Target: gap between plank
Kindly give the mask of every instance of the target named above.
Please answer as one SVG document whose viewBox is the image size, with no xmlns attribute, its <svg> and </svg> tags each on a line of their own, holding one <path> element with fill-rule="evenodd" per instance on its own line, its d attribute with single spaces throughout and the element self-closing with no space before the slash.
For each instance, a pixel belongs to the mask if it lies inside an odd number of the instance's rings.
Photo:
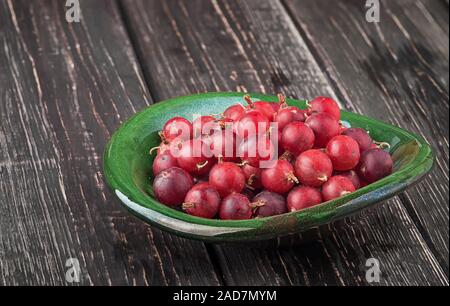
<svg viewBox="0 0 450 306">
<path fill-rule="evenodd" d="M 133 52 L 136 58 L 140 68 L 151 99 L 155 103 L 161 100 L 156 93 L 156 90 L 147 76 L 147 73 L 145 73 L 145 66 L 141 63 L 144 63 L 142 56 L 137 48 L 138 44 L 137 41 L 137 37 L 133 33 L 131 27 L 130 22 L 127 16 L 121 0 L 116 0 L 116 5 L 117 5 L 119 14 L 125 29 L 126 34 L 130 41 Z M 212 265 L 217 279 L 220 284 L 226 286 L 226 281 L 223 276 L 224 275 L 220 264 L 218 261 L 218 257 L 216 252 L 212 246 L 207 243 L 203 243 Z"/>
<path fill-rule="evenodd" d="M 313 44 L 304 30 L 294 17 L 294 13 L 290 10 L 289 6 L 284 2 L 287 0 L 279 0 L 282 7 L 300 35 L 303 39 L 307 47 L 320 68 L 325 75 L 336 95 L 340 99 L 345 102 L 346 101 L 345 94 L 340 88 L 338 84 L 326 69 L 326 65 L 319 53 L 315 49 Z M 413 223 L 436 261 L 444 274 L 448 277 L 448 273 L 443 264 L 445 261 L 439 253 L 433 244 L 431 238 L 423 226 L 420 224 L 419 219 L 412 208 L 405 194 L 401 192 L 398 196 L 403 207 L 405 208 L 406 212 L 413 222 Z"/>
</svg>

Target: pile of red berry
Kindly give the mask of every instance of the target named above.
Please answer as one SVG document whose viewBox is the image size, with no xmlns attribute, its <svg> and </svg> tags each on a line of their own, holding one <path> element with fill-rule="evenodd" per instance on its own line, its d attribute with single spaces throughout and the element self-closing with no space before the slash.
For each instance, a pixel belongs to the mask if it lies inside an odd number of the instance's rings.
<svg viewBox="0 0 450 306">
<path fill-rule="evenodd" d="M 219 119 L 212 116 L 200 116 L 191 122 L 181 117 L 172 118 L 165 124 L 160 134 L 162 141 L 153 164 L 154 181 L 153 188 L 156 198 L 162 203 L 174 208 L 180 208 L 190 215 L 206 218 L 237 220 L 271 216 L 304 209 L 343 196 L 392 173 L 393 163 L 391 156 L 383 148 L 384 144 L 374 142 L 366 131 L 360 128 L 346 128 L 341 122 L 340 108 L 332 98 L 319 97 L 309 102 L 307 111 L 286 104 L 284 95 L 279 95 L 279 102 L 252 101 L 248 95 L 243 98 L 248 105 L 236 104 L 227 108 Z"/>
</svg>

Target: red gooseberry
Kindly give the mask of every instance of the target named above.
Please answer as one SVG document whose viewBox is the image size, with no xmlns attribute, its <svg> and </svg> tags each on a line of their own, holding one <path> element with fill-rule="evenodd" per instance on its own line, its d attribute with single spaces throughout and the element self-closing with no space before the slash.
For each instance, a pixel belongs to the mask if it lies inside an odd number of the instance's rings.
<svg viewBox="0 0 450 306">
<path fill-rule="evenodd" d="M 204 140 L 200 139 L 192 139 L 194 140 L 189 140 L 181 144 L 178 154 L 176 154 L 178 165 L 182 168 L 187 171 L 192 175 L 201 176 L 209 172 L 214 163 L 214 160 L 210 151 L 208 144 Z"/>
<path fill-rule="evenodd" d="M 304 186 L 294 187 L 296 188 L 289 192 L 287 199 L 287 207 L 290 212 L 297 211 L 320 204 L 322 201 L 322 195 L 319 189 L 312 187 Z"/>
<path fill-rule="evenodd" d="M 241 220 L 250 219 L 253 214 L 253 209 L 248 198 L 244 195 L 239 193 L 233 193 L 224 198 L 220 206 L 219 213 L 220 219 L 227 220 Z"/>
<path fill-rule="evenodd" d="M 327 97 L 318 97 L 313 100 L 309 102 L 308 101 L 309 108 L 308 106 L 308 111 L 309 115 L 311 115 L 319 113 L 326 113 L 332 116 L 335 120 L 339 121 L 341 117 L 340 114 L 340 110 L 339 106 L 335 100 L 331 98 Z"/>
<path fill-rule="evenodd" d="M 364 152 L 363 153 L 360 159 L 360 162 L 357 168 L 357 172 L 359 177 L 368 183 L 372 183 L 385 177 L 391 174 L 393 170 L 393 162 L 392 158 L 389 153 L 381 149 L 377 148 L 375 149 L 371 149 Z"/>
<path fill-rule="evenodd" d="M 287 193 L 295 184 L 299 182 L 294 173 L 294 167 L 288 161 L 284 160 L 277 160 L 273 167 L 262 170 L 261 176 L 261 180 L 262 184 L 266 190 L 274 192 L 281 194 Z"/>
<path fill-rule="evenodd" d="M 244 189 L 245 185 L 245 176 L 242 170 L 236 164 L 229 162 L 220 162 L 211 169 L 209 176 L 209 181 L 210 185 L 216 189 L 219 193 L 222 198 L 232 193 L 240 193 Z"/>
<path fill-rule="evenodd" d="M 184 201 L 182 205 L 182 209 L 191 215 L 204 218 L 213 218 L 218 212 L 221 200 L 218 193 L 212 186 L 207 183 L 199 183 L 189 190 L 185 197 Z"/>
<path fill-rule="evenodd" d="M 324 201 L 329 201 L 346 195 L 351 193 L 355 191 L 356 189 L 351 180 L 345 177 L 341 176 L 333 176 L 323 185 L 322 190 L 322 194 Z"/>
<path fill-rule="evenodd" d="M 362 183 L 355 170 L 350 170 L 348 171 L 338 172 L 340 171 L 335 172 L 335 175 L 343 176 L 351 180 L 356 189 L 358 189 L 361 187 L 361 183 Z"/>
<path fill-rule="evenodd" d="M 274 114 L 275 112 L 271 102 L 260 101 L 254 102 L 253 102 L 249 95 L 245 95 L 244 98 L 246 101 L 249 107 L 249 109 L 253 109 L 261 112 L 262 113 L 271 121 L 273 120 Z"/>
<path fill-rule="evenodd" d="M 169 206 L 177 206 L 181 205 L 187 193 L 191 188 L 193 184 L 193 180 L 189 173 L 182 169 L 177 167 L 173 167 L 163 171 L 158 174 L 155 178 L 153 184 L 153 190 L 156 198 L 162 203 Z"/>
<path fill-rule="evenodd" d="M 224 111 L 223 116 L 225 118 L 229 119 L 233 121 L 237 121 L 245 112 L 246 111 L 244 106 L 240 104 L 236 104 L 229 107 Z"/>
<path fill-rule="evenodd" d="M 263 191 L 255 196 L 252 200 L 251 204 L 254 208 L 254 215 L 257 217 L 267 217 L 282 214 L 287 212 L 287 208 L 285 198 L 281 195 L 273 192 L 267 191 Z"/>
<path fill-rule="evenodd" d="M 212 116 L 201 116 L 199 117 L 193 121 L 193 137 L 195 138 L 200 137 L 203 135 L 211 135 L 215 133 L 216 131 L 220 131 L 222 128 L 218 120 L 217 120 Z"/>
<path fill-rule="evenodd" d="M 360 128 L 348 128 L 342 132 L 342 135 L 348 136 L 352 138 L 358 143 L 359 147 L 361 153 L 371 148 L 373 141 L 371 137 L 369 135 L 364 129 Z"/>
<path fill-rule="evenodd" d="M 282 133 L 281 144 L 284 149 L 289 152 L 296 156 L 309 149 L 313 148 L 315 141 L 315 136 L 313 130 L 304 123 L 299 121 L 290 123 L 284 128 Z"/>
<path fill-rule="evenodd" d="M 156 175 L 165 170 L 174 167 L 178 167 L 178 163 L 176 158 L 169 152 L 171 151 L 165 151 L 165 152 L 156 156 L 153 162 L 152 168 L 153 170 L 153 174 Z"/>
<path fill-rule="evenodd" d="M 318 187 L 325 183 L 332 174 L 333 169 L 331 160 L 326 154 L 319 150 L 313 149 L 304 152 L 298 156 L 295 162 L 295 174 L 302 184 L 313 187 Z"/>
<path fill-rule="evenodd" d="M 343 135 L 339 135 L 332 138 L 328 143 L 326 147 L 326 153 L 330 158 L 332 162 L 334 169 L 340 171 L 350 170 L 354 168 L 359 162 L 360 156 L 360 149 L 358 143 L 352 138 L 348 136 Z"/>
<path fill-rule="evenodd" d="M 270 163 L 274 159 L 276 155 L 275 149 L 270 137 L 266 135 L 254 135 L 242 141 L 238 148 L 238 155 L 242 160 L 244 164 L 248 164 L 254 167 L 260 168 L 261 167 L 265 167 L 264 162 Z"/>
<path fill-rule="evenodd" d="M 244 139 L 250 136 L 257 134 L 262 134 L 266 132 L 269 127 L 269 120 L 265 114 L 260 111 L 256 110 L 252 110 L 247 112 L 236 122 L 235 127 L 237 135 Z"/>
<path fill-rule="evenodd" d="M 168 120 L 165 124 L 162 130 L 161 135 L 163 141 L 167 141 L 169 142 L 178 137 L 180 137 L 185 140 L 190 139 L 193 134 L 193 127 L 190 121 L 182 117 L 175 117 Z"/>
<path fill-rule="evenodd" d="M 336 136 L 340 134 L 340 129 L 339 122 L 333 117 L 327 113 L 318 113 L 313 115 L 312 115 L 306 119 L 305 123 L 314 131 L 315 137 L 315 148 L 324 148 L 331 139 Z"/>
</svg>

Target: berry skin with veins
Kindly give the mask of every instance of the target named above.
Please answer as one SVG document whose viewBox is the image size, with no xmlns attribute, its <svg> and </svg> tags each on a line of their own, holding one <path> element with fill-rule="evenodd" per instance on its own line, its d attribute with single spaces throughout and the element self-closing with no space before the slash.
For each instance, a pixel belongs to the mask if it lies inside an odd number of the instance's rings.
<svg viewBox="0 0 450 306">
<path fill-rule="evenodd" d="M 286 202 L 283 196 L 273 192 L 267 191 L 263 191 L 254 197 L 251 204 L 255 207 L 254 215 L 257 217 L 267 217 L 282 214 L 288 212 Z"/>
<path fill-rule="evenodd" d="M 284 149 L 285 150 L 291 153 L 295 156 L 299 155 L 303 152 L 313 148 L 315 141 L 315 136 L 313 130 L 304 123 L 300 122 L 292 122 L 286 126 L 283 130 L 281 140 L 281 144 Z"/>
<path fill-rule="evenodd" d="M 333 170 L 332 163 L 330 159 L 326 154 L 319 150 L 313 149 L 304 152 L 298 156 L 295 162 L 295 174 L 299 180 L 303 185 L 314 187 L 319 187 L 327 181 L 331 177 Z"/>
<path fill-rule="evenodd" d="M 174 117 L 166 122 L 161 132 L 161 136 L 164 141 L 171 142 L 174 138 L 180 137 L 184 140 L 190 139 L 193 134 L 193 128 L 192 123 L 188 120 L 182 117 Z"/>
<path fill-rule="evenodd" d="M 369 135 L 364 129 L 358 128 L 351 128 L 344 130 L 342 133 L 342 135 L 348 136 L 352 138 L 358 143 L 360 150 L 361 153 L 368 150 L 372 147 L 373 141 L 371 137 Z"/>
<path fill-rule="evenodd" d="M 229 162 L 220 162 L 211 169 L 209 177 L 209 181 L 210 185 L 216 189 L 222 198 L 227 196 L 233 193 L 240 193 L 244 188 L 246 183 L 244 174 L 242 170 L 236 164 Z"/>
<path fill-rule="evenodd" d="M 358 189 L 362 187 L 362 183 L 356 172 L 357 171 L 351 170 L 342 172 L 339 171 L 335 172 L 335 175 L 337 175 L 345 177 L 351 180 L 356 189 Z"/>
<path fill-rule="evenodd" d="M 288 161 L 284 160 L 277 160 L 273 168 L 263 169 L 261 175 L 261 180 L 262 184 L 266 190 L 280 194 L 284 194 L 291 190 L 294 185 L 299 183 L 298 179 L 294 174 L 294 167 Z"/>
<path fill-rule="evenodd" d="M 266 135 L 255 135 L 243 140 L 239 146 L 238 151 L 238 156 L 240 156 L 244 164 L 248 164 L 254 167 L 260 168 L 263 161 L 269 161 L 274 159 L 276 153 L 274 146 L 270 138 Z"/>
<path fill-rule="evenodd" d="M 261 101 L 253 102 L 251 99 L 249 95 L 245 95 L 244 98 L 246 101 L 248 105 L 248 110 L 255 110 L 259 111 L 265 115 L 269 120 L 270 121 L 272 121 L 275 113 L 274 108 L 272 105 L 274 103 L 270 102 Z"/>
<path fill-rule="evenodd" d="M 378 148 L 365 151 L 360 158 L 360 162 L 357 168 L 357 172 L 359 177 L 363 180 L 369 183 L 372 183 L 381 179 L 391 174 L 393 170 L 393 162 L 392 158 L 389 153 L 381 149 Z"/>
<path fill-rule="evenodd" d="M 196 138 L 200 137 L 203 135 L 213 135 L 216 131 L 220 131 L 223 129 L 222 128 L 218 120 L 217 120 L 212 116 L 201 116 L 199 117 L 193 121 L 193 137 Z"/>
<path fill-rule="evenodd" d="M 287 106 L 289 107 L 282 108 L 275 114 L 273 122 L 276 122 L 278 125 L 278 129 L 283 130 L 285 126 L 294 121 L 298 121 L 303 122 L 306 120 L 306 111 L 300 109 L 294 106 Z"/>
<path fill-rule="evenodd" d="M 300 186 L 295 188 L 288 194 L 287 201 L 287 206 L 289 211 L 292 212 L 302 210 L 319 204 L 323 202 L 322 195 L 319 189 L 312 187 L 304 186 Z"/>
<path fill-rule="evenodd" d="M 252 110 L 245 113 L 235 124 L 236 134 L 243 139 L 247 138 L 256 134 L 257 135 L 265 133 L 268 129 L 270 125 L 269 118 L 268 120 L 267 116 L 260 111 L 256 110 Z"/>
<path fill-rule="evenodd" d="M 171 151 L 165 151 L 164 153 L 157 155 L 153 162 L 152 169 L 153 170 L 153 174 L 156 175 L 163 171 L 173 167 L 177 167 L 179 166 L 177 160 L 170 152 Z"/>
<path fill-rule="evenodd" d="M 192 188 L 193 184 L 193 180 L 189 173 L 182 169 L 177 167 L 173 167 L 163 171 L 158 174 L 155 178 L 153 184 L 153 189 L 156 199 L 160 202 L 168 206 L 177 206 L 181 205 L 188 191 Z"/>
<path fill-rule="evenodd" d="M 194 216 L 211 219 L 218 213 L 219 208 L 221 200 L 219 195 L 217 191 L 211 186 L 207 183 L 199 183 L 189 190 L 186 196 L 182 205 L 182 209 L 189 214 Z"/>
<path fill-rule="evenodd" d="M 359 162 L 360 158 L 360 149 L 357 141 L 352 138 L 348 136 L 342 135 L 338 135 L 331 139 L 328 143 L 326 149 L 326 153 L 330 158 L 332 162 L 334 169 L 340 171 L 344 171 L 353 169 Z"/>
<path fill-rule="evenodd" d="M 338 198 L 342 197 L 355 191 L 356 189 L 351 180 L 345 177 L 341 176 L 333 176 L 323 185 L 322 190 L 322 194 L 324 201 L 329 201 Z"/>
<path fill-rule="evenodd" d="M 223 117 L 231 120 L 234 122 L 238 121 L 241 117 L 245 114 L 246 110 L 244 106 L 240 104 L 236 104 L 229 107 L 224 111 L 223 116 Z"/>
<path fill-rule="evenodd" d="M 335 118 L 330 115 L 326 113 L 320 113 L 309 116 L 305 122 L 314 132 L 315 136 L 315 143 L 314 148 L 324 148 L 331 139 L 336 136 L 339 135 L 341 131 L 339 123 Z"/>
<path fill-rule="evenodd" d="M 309 107 L 308 110 L 308 114 L 311 115 L 321 113 L 326 113 L 330 115 L 337 121 L 339 121 L 341 117 L 339 105 L 337 103 L 334 99 L 327 97 L 318 97 L 308 103 Z"/>
<path fill-rule="evenodd" d="M 248 198 L 244 195 L 239 193 L 233 193 L 224 198 L 220 206 L 219 213 L 220 219 L 225 220 L 242 220 L 251 219 L 253 214 L 253 209 Z"/>
<path fill-rule="evenodd" d="M 191 174 L 197 176 L 201 176 L 207 174 L 213 165 L 214 163 L 214 158 L 213 158 L 207 143 L 201 139 L 194 139 L 185 142 L 182 144 L 177 155 L 176 155 L 178 164 L 180 167 L 187 171 Z"/>
</svg>

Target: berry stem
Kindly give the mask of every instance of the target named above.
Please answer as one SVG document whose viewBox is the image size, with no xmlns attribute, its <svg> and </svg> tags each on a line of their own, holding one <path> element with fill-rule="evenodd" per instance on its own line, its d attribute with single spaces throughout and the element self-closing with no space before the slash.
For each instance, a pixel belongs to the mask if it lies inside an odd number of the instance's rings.
<svg viewBox="0 0 450 306">
<path fill-rule="evenodd" d="M 386 142 L 382 142 L 374 141 L 374 144 L 378 146 L 381 149 L 387 149 L 391 148 L 390 144 Z"/>
<path fill-rule="evenodd" d="M 195 208 L 195 203 L 183 203 L 182 205 L 182 209 L 184 210 L 192 208 Z"/>
<path fill-rule="evenodd" d="M 254 107 L 253 102 L 250 96 L 251 95 L 246 94 L 245 96 L 244 94 L 244 99 L 251 109 L 252 108 Z"/>
</svg>

